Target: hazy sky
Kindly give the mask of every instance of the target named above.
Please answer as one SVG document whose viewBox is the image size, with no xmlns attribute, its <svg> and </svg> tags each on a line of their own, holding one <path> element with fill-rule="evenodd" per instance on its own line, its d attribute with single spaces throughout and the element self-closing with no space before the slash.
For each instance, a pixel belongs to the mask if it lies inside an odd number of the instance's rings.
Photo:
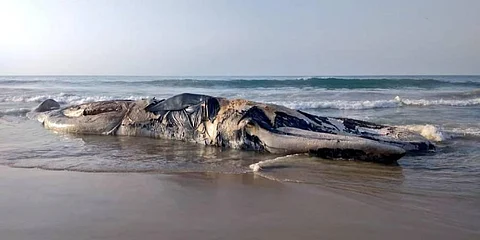
<svg viewBox="0 0 480 240">
<path fill-rule="evenodd" d="M 0 0 L 0 75 L 13 74 L 86 74 L 143 75 L 358 75 L 385 74 L 480 74 L 480 0 L 390 0 L 339 0 L 323 1 L 291 0 L 233 0 L 213 1 L 189 0 L 155 1 L 92 0 L 48 1 Z"/>
</svg>

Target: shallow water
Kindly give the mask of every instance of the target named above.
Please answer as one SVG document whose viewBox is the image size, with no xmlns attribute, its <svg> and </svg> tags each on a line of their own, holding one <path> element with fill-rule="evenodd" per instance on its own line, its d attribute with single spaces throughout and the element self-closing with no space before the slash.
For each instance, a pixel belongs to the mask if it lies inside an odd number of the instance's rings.
<svg viewBox="0 0 480 240">
<path fill-rule="evenodd" d="M 410 208 L 428 211 L 459 225 L 474 229 L 476 220 L 480 219 L 480 98 L 480 76 L 442 76 L 315 78 L 270 77 L 254 78 L 203 78 L 129 77 L 73 77 L 63 76 L 59 77 L 0 77 L 0 150 L 2 154 L 0 164 L 16 167 L 79 171 L 122 172 L 149 172 L 172 173 L 197 172 L 228 173 L 235 174 L 251 172 L 250 165 L 262 161 L 270 160 L 257 175 L 274 181 L 321 185 L 336 190 L 373 196 L 380 201 L 398 200 Z M 283 156 L 209 147 L 176 141 L 142 138 L 126 137 L 68 135 L 45 130 L 37 121 L 28 119 L 27 113 L 39 103 L 48 98 L 53 98 L 64 105 L 111 99 L 137 99 L 149 97 L 165 98 L 183 92 L 201 93 L 232 98 L 246 98 L 251 100 L 280 104 L 324 116 L 343 116 L 404 127 L 420 132 L 434 140 L 438 148 L 436 153 L 406 156 L 399 161 L 399 166 L 388 166 L 352 161 L 335 161 L 316 158 L 305 155 Z"/>
</svg>

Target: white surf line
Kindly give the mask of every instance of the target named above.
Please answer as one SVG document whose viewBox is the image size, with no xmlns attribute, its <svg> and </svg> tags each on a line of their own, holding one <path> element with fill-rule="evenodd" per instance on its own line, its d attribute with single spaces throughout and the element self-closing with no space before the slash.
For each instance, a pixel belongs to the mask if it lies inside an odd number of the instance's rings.
<svg viewBox="0 0 480 240">
<path fill-rule="evenodd" d="M 257 176 L 262 177 L 269 180 L 277 182 L 283 182 L 300 183 L 305 183 L 304 181 L 291 179 L 285 178 L 283 179 L 274 177 L 261 172 L 254 172 L 254 175 Z"/>
<path fill-rule="evenodd" d="M 300 183 L 304 183 L 303 181 L 285 178 L 283 179 L 274 177 L 263 172 L 262 171 L 262 167 L 273 167 L 277 164 L 279 163 L 283 163 L 291 161 L 290 157 L 304 155 L 302 154 L 292 154 L 290 155 L 282 156 L 267 160 L 262 161 L 249 165 L 250 170 L 251 169 L 255 176 L 263 177 L 263 178 L 274 181 L 279 182 L 287 182 Z"/>
<path fill-rule="evenodd" d="M 292 154 L 290 155 L 282 156 L 267 160 L 262 161 L 249 165 L 249 168 L 254 172 L 260 172 L 262 169 L 262 167 L 272 167 L 276 165 L 277 163 L 288 162 L 289 158 L 293 156 L 298 156 L 302 154 Z"/>
</svg>

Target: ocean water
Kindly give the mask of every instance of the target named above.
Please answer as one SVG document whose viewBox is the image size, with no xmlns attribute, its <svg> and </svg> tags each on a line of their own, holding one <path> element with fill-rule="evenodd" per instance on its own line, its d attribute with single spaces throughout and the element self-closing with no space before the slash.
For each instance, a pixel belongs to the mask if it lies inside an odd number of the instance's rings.
<svg viewBox="0 0 480 240">
<path fill-rule="evenodd" d="M 480 76 L 366 76 L 326 77 L 223 77 L 88 76 L 2 76 L 0 80 L 0 164 L 19 167 L 77 171 L 139 171 L 169 173 L 194 172 L 210 172 L 236 174 L 252 172 L 250 165 L 260 162 L 265 170 L 254 174 L 273 180 L 317 185 L 375 196 L 386 201 L 392 198 L 401 198 L 408 205 L 435 213 L 446 206 L 450 206 L 451 211 L 439 211 L 455 220 L 450 223 L 465 226 L 474 226 L 471 220 L 479 220 L 480 198 Z M 61 134 L 46 130 L 36 121 L 28 118 L 27 113 L 45 99 L 51 98 L 60 102 L 63 106 L 93 101 L 119 99 L 165 98 L 184 92 L 197 93 L 230 98 L 245 98 L 250 100 L 278 104 L 323 116 L 340 116 L 404 127 L 420 133 L 436 143 L 438 152 L 419 155 L 408 155 L 401 159 L 398 166 L 388 166 L 352 161 L 332 161 L 302 155 L 282 156 L 210 147 L 175 141 L 131 137 L 89 136 Z"/>
</svg>

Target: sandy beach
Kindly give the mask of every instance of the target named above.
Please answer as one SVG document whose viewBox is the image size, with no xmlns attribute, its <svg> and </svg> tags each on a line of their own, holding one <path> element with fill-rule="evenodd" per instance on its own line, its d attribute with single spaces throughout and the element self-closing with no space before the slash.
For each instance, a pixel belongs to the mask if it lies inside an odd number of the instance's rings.
<svg viewBox="0 0 480 240">
<path fill-rule="evenodd" d="M 0 240 L 292 240 L 356 239 L 367 240 L 480 240 L 480 0 L 358 1 L 278 1 L 112 0 L 108 1 L 0 0 Z"/>
<path fill-rule="evenodd" d="M 474 229 L 450 225 L 422 211 L 399 207 L 380 201 L 377 205 L 375 197 L 344 192 L 305 184 L 279 183 L 251 174 L 183 174 L 169 175 L 146 173 L 89 173 L 0 167 L 0 239 L 17 240 L 98 239 L 307 239 L 478 239 L 480 233 Z"/>
</svg>

